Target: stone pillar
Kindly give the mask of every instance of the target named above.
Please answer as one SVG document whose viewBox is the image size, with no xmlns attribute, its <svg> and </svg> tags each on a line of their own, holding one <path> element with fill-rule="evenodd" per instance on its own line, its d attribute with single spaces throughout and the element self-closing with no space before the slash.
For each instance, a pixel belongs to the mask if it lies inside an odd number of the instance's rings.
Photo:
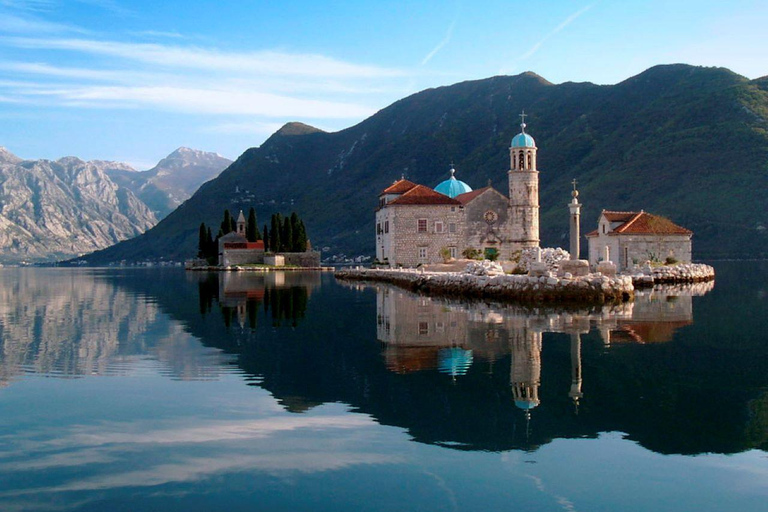
<svg viewBox="0 0 768 512">
<path fill-rule="evenodd" d="M 578 201 L 578 191 L 576 190 L 575 185 L 572 194 L 573 199 L 569 205 L 570 217 L 570 260 L 574 261 L 579 259 L 580 249 L 580 211 L 581 205 Z"/>
</svg>

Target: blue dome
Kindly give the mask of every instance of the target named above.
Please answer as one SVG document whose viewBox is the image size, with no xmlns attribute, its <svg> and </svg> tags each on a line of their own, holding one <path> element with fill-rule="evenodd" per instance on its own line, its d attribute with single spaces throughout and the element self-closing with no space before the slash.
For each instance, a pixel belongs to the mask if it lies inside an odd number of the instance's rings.
<svg viewBox="0 0 768 512">
<path fill-rule="evenodd" d="M 449 197 L 454 198 L 459 195 L 467 192 L 471 192 L 472 188 L 463 181 L 458 180 L 454 177 L 455 169 L 451 168 L 451 177 L 437 185 L 434 190 Z"/>
<path fill-rule="evenodd" d="M 519 408 L 523 410 L 531 410 L 535 408 L 538 404 L 538 402 L 533 401 L 529 401 L 517 400 L 516 402 L 515 400 L 515 405 Z"/>
<path fill-rule="evenodd" d="M 472 350 L 466 350 L 459 348 L 445 348 L 438 351 L 438 371 L 442 373 L 446 373 L 454 376 L 465 375 L 473 361 L 473 355 Z"/>
<path fill-rule="evenodd" d="M 536 147 L 534 139 L 528 133 L 522 132 L 514 137 L 511 143 L 511 147 Z"/>
</svg>

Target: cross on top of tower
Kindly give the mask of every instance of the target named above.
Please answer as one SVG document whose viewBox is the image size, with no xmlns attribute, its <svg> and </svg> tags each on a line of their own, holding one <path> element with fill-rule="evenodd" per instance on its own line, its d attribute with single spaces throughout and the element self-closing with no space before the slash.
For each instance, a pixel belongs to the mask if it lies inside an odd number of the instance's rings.
<svg viewBox="0 0 768 512">
<path fill-rule="evenodd" d="M 572 181 L 573 189 L 575 192 L 577 184 L 577 180 L 574 178 Z"/>
<path fill-rule="evenodd" d="M 527 114 L 525 114 L 524 109 L 521 114 L 519 116 L 521 119 L 521 126 L 520 124 L 523 133 L 525 133 L 525 131 L 524 131 L 527 125 L 526 125 L 525 121 L 525 117 L 527 117 Z"/>
</svg>

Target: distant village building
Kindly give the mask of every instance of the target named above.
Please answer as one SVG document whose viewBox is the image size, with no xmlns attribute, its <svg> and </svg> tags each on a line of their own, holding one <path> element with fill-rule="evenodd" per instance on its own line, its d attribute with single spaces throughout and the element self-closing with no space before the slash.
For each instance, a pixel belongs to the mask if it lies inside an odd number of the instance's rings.
<svg viewBox="0 0 768 512">
<path fill-rule="evenodd" d="M 520 134 L 513 137 L 510 148 L 510 168 L 508 172 L 508 197 L 489 186 L 475 190 L 455 177 L 455 169 L 451 168 L 449 178 L 433 189 L 401 178 L 380 193 L 376 219 L 376 260 L 394 267 L 401 265 L 407 267 L 442 262 L 444 253 L 458 259 L 466 249 L 476 249 L 489 258 L 509 259 L 520 249 L 539 246 L 539 199 L 535 141 L 525 130 L 526 125 L 523 121 Z"/>
<path fill-rule="evenodd" d="M 595 266 L 601 261 L 612 261 L 620 271 L 649 260 L 663 262 L 668 259 L 684 263 L 691 262 L 692 246 L 692 231 L 677 225 L 668 219 L 645 212 L 623 212 L 603 210 L 598 221 L 598 228 L 586 235 L 589 242 L 589 264 Z"/>
</svg>

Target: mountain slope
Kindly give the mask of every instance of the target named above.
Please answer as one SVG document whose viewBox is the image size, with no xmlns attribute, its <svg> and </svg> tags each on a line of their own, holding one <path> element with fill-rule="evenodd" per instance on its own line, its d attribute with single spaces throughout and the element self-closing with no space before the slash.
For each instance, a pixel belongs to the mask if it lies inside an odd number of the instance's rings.
<svg viewBox="0 0 768 512">
<path fill-rule="evenodd" d="M 378 192 L 403 174 L 413 181 L 433 186 L 445 179 L 451 161 L 455 162 L 458 177 L 477 189 L 490 181 L 500 191 L 506 192 L 509 142 L 519 130 L 519 111 L 529 112 L 528 130 L 537 140 L 541 190 L 542 244 L 550 246 L 567 244 L 569 181 L 578 178 L 583 204 L 583 231 L 593 229 L 601 209 L 644 210 L 666 216 L 694 231 L 695 257 L 768 256 L 768 179 L 768 91 L 765 80 L 749 80 L 726 69 L 671 65 L 657 66 L 616 85 L 600 86 L 588 83 L 552 84 L 532 73 L 467 82 L 420 92 L 397 102 L 355 126 L 332 134 L 292 123 L 277 132 L 260 147 L 249 149 L 216 179 L 203 185 L 193 196 L 147 234 L 87 257 L 92 263 L 149 258 L 182 259 L 195 253 L 199 222 L 217 225 L 224 207 L 234 211 L 254 205 L 261 220 L 274 212 L 295 210 L 305 219 L 314 247 L 328 246 L 331 253 L 373 253 L 373 215 Z"/>
<path fill-rule="evenodd" d="M 11 263 L 54 261 L 61 258 L 74 256 L 106 247 L 135 236 L 152 227 L 157 222 L 154 214 L 128 190 L 113 183 L 106 174 L 109 169 L 129 172 L 131 168 L 124 164 L 112 162 L 85 162 L 74 157 L 67 157 L 54 161 L 42 160 L 25 162 L 4 150 L 0 154 L 0 263 Z"/>
<path fill-rule="evenodd" d="M 154 212 L 158 219 L 164 218 L 197 190 L 200 185 L 213 178 L 233 162 L 215 153 L 180 147 L 163 159 L 153 168 L 147 171 L 140 172 L 112 169 L 107 171 L 111 179 L 121 186 L 128 188 Z"/>
</svg>

